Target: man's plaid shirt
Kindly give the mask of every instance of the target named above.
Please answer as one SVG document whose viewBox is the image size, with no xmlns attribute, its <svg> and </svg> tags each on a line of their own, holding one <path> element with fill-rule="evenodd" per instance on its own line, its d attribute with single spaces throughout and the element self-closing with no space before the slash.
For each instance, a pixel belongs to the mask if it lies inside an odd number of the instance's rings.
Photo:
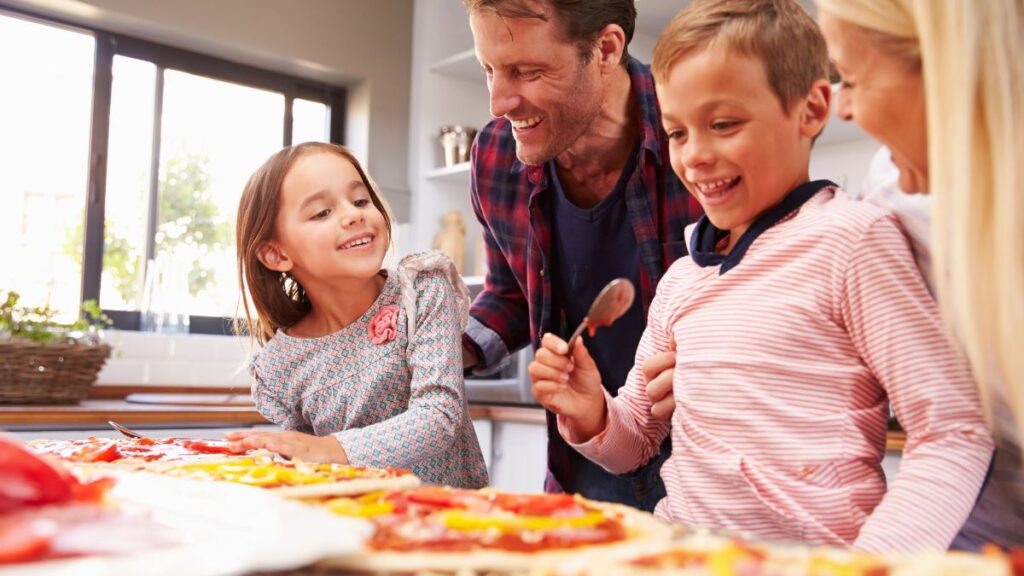
<svg viewBox="0 0 1024 576">
<path fill-rule="evenodd" d="M 543 332 L 565 333 L 562 313 L 553 310 L 551 274 L 547 271 L 552 262 L 551 216 L 552 192 L 544 166 L 528 166 L 517 159 L 510 122 L 503 117 L 489 122 L 477 137 L 472 149 L 471 198 L 475 213 L 483 227 L 488 269 L 484 289 L 476 298 L 471 307 L 471 320 L 467 335 L 483 354 L 482 363 L 488 373 L 506 359 L 509 353 L 531 343 L 536 348 Z M 642 149 L 635 172 L 629 180 L 625 192 L 627 210 L 641 255 L 640 288 L 645 314 L 655 293 L 657 282 L 675 259 L 687 254 L 683 231 L 686 225 L 697 220 L 702 212 L 698 203 L 685 189 L 671 169 L 666 135 L 662 128 L 653 79 L 648 67 L 630 57 L 628 66 L 643 136 Z"/>
</svg>

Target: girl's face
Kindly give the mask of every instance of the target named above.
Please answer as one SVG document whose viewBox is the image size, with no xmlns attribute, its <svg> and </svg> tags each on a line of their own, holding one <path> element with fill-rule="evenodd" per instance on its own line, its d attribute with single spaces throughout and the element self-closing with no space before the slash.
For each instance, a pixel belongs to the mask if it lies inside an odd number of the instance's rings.
<svg viewBox="0 0 1024 576">
<path fill-rule="evenodd" d="M 261 254 L 261 261 L 271 269 L 289 273 L 308 290 L 314 285 L 354 279 L 365 280 L 378 274 L 389 245 L 387 226 L 383 215 L 372 202 L 371 195 L 353 164 L 341 155 L 330 153 L 311 153 L 297 159 L 285 177 L 280 192 L 280 205 L 275 227 L 275 238 Z"/>
<path fill-rule="evenodd" d="M 905 193 L 928 192 L 928 159 L 926 109 L 923 80 L 920 67 L 907 62 L 905 58 L 890 53 L 879 45 L 879 39 L 865 29 L 821 12 L 819 22 L 833 61 L 842 78 L 842 85 L 836 96 L 836 112 L 841 119 L 854 121 L 891 150 L 893 160 L 900 171 L 899 185 Z"/>
</svg>

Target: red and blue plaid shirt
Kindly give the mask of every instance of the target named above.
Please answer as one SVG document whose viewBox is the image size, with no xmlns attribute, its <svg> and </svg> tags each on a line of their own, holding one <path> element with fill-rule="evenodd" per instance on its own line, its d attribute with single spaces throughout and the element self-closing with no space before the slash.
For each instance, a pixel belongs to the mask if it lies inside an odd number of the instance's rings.
<svg viewBox="0 0 1024 576">
<path fill-rule="evenodd" d="M 472 149 L 471 198 L 475 213 L 483 228 L 488 270 L 484 288 L 472 304 L 470 328 L 466 332 L 483 356 L 478 371 L 491 372 L 514 351 L 530 343 L 536 348 L 543 332 L 564 333 L 561 311 L 554 310 L 551 276 L 547 271 L 552 262 L 551 186 L 543 166 L 527 165 L 517 159 L 511 123 L 504 117 L 489 122 L 477 137 Z M 647 66 L 630 57 L 628 64 L 643 140 L 635 174 L 629 179 L 625 191 L 626 205 L 640 254 L 640 291 L 646 315 L 660 277 L 676 259 L 687 254 L 683 233 L 685 226 L 699 218 L 703 210 L 671 171 L 667 137 L 661 125 L 653 78 Z"/>
</svg>

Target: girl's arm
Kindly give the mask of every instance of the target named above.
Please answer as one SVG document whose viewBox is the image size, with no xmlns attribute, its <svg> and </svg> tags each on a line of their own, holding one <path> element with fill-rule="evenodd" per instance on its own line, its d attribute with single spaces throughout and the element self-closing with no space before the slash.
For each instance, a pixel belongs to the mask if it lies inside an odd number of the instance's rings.
<svg viewBox="0 0 1024 576">
<path fill-rule="evenodd" d="M 661 281 L 649 310 L 647 325 L 638 346 L 634 363 L 625 383 L 614 399 L 604 390 L 606 410 L 604 430 L 589 438 L 580 435 L 568 420 L 560 416 L 556 419 L 560 433 L 567 442 L 583 455 L 615 474 L 629 472 L 644 464 L 659 453 L 661 443 L 670 431 L 670 423 L 654 417 L 651 410 L 652 405 L 646 390 L 648 381 L 658 373 L 645 374 L 644 365 L 652 356 L 674 348 L 669 323 L 672 307 L 664 295 L 672 293 L 671 287 L 680 268 L 673 266 Z"/>
<path fill-rule="evenodd" d="M 312 428 L 309 423 L 304 417 L 301 410 L 301 400 L 298 394 L 294 393 L 297 387 L 264 377 L 263 373 L 262 362 L 254 361 L 250 364 L 249 370 L 255 381 L 252 390 L 252 395 L 256 409 L 268 420 L 284 429 L 312 433 Z M 263 354 L 273 353 L 264 348 Z"/>
<path fill-rule="evenodd" d="M 462 370 L 461 331 L 453 290 L 441 273 L 428 270 L 416 278 L 416 333 L 410 336 L 406 355 L 411 374 L 411 394 L 408 410 L 394 417 L 363 428 L 345 430 L 335 434 L 347 454 L 349 462 L 354 465 L 381 467 L 391 466 L 404 468 L 442 456 L 456 440 L 456 436 L 467 421 Z"/>
<path fill-rule="evenodd" d="M 857 244 L 844 272 L 839 312 L 860 355 L 888 393 L 889 399 L 908 437 L 899 470 L 882 500 L 867 520 L 853 546 L 868 551 L 907 551 L 921 549 L 945 550 L 973 508 L 991 456 L 993 443 L 985 424 L 977 391 L 966 359 L 947 335 L 938 311 L 913 260 L 908 244 L 892 216 L 877 219 Z"/>
</svg>

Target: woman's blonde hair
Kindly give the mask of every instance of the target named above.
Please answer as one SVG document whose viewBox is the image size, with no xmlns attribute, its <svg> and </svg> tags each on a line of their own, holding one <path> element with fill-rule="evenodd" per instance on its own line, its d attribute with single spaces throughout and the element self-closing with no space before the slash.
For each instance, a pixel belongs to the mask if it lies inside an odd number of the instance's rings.
<svg viewBox="0 0 1024 576">
<path fill-rule="evenodd" d="M 354 166 L 370 195 L 372 203 L 383 215 L 390 243 L 392 232 L 390 212 L 376 185 L 350 150 L 340 145 L 316 142 L 308 142 L 283 148 L 271 156 L 250 177 L 241 195 L 236 224 L 236 242 L 240 305 L 245 317 L 245 324 L 236 323 L 235 332 L 239 334 L 247 333 L 261 345 L 271 339 L 279 328 L 289 328 L 309 312 L 311 305 L 304 288 L 288 274 L 270 270 L 260 262 L 258 255 L 261 246 L 274 238 L 280 202 L 280 190 L 286 175 L 298 159 L 313 154 L 333 154 L 343 157 Z"/>
<path fill-rule="evenodd" d="M 925 86 L 928 132 L 928 180 L 933 202 L 932 240 L 939 300 L 965 347 L 991 416 L 994 394 L 1004 395 L 1019 423 L 1024 423 L 1024 61 L 1024 8 L 1019 0 L 816 0 L 820 9 L 837 18 L 859 26 L 887 40 L 879 45 L 920 63 Z"/>
</svg>

